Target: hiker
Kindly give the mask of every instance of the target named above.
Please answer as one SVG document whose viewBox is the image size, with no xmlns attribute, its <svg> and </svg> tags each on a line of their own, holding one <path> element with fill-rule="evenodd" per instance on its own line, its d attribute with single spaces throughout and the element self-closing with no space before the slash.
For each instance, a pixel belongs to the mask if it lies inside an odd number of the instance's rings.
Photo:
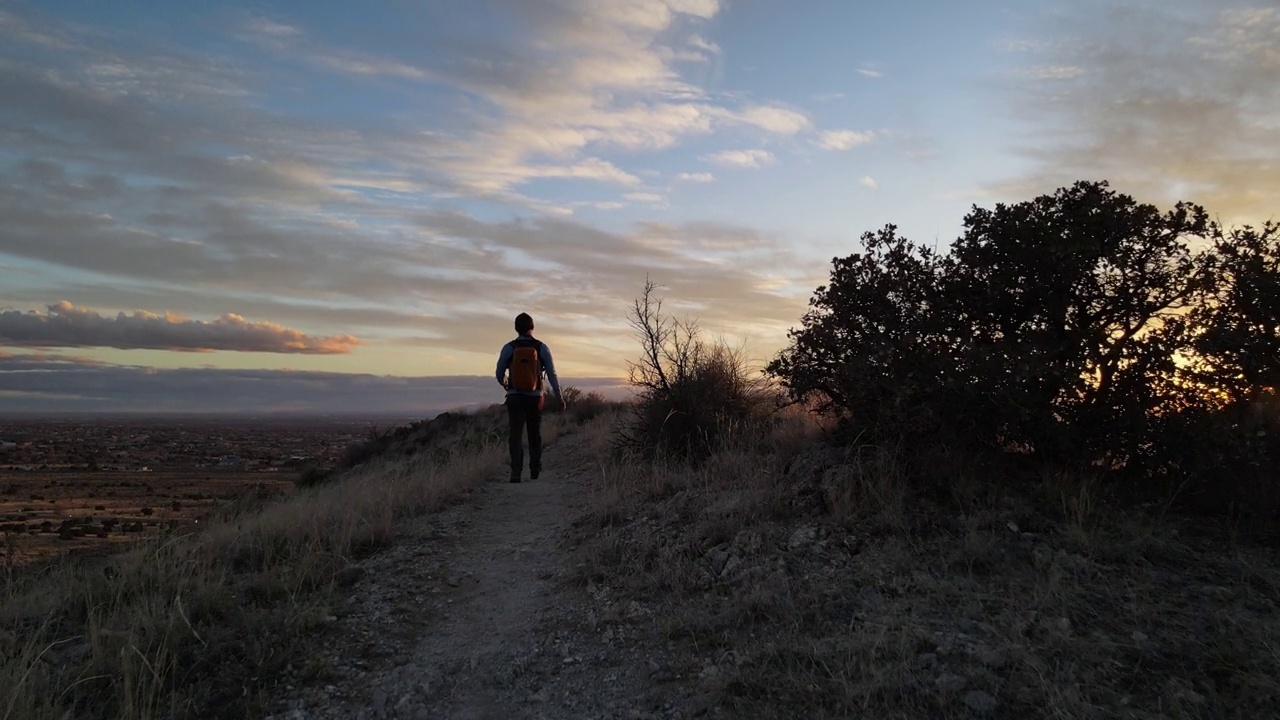
<svg viewBox="0 0 1280 720">
<path fill-rule="evenodd" d="M 505 404 L 508 410 L 510 435 L 509 440 L 511 466 L 510 483 L 521 483 L 523 464 L 523 435 L 526 426 L 528 430 L 530 479 L 537 480 L 541 469 L 541 445 L 540 422 L 545 399 L 543 380 L 544 371 L 561 411 L 566 407 L 561 392 L 550 351 L 546 344 L 533 337 L 534 322 L 529 314 L 521 313 L 515 318 L 514 325 L 520 336 L 503 346 L 496 368 L 497 381 L 507 390 Z"/>
</svg>

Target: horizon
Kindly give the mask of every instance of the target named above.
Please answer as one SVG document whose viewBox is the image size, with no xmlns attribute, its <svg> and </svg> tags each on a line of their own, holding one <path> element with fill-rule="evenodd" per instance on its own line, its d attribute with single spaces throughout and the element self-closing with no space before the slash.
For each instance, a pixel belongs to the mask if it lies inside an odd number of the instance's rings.
<svg viewBox="0 0 1280 720">
<path fill-rule="evenodd" d="M 625 392 L 626 362 L 639 352 L 626 321 L 630 303 L 652 278 L 670 311 L 765 362 L 783 347 L 835 258 L 857 252 L 859 235 L 893 223 L 914 242 L 946 247 L 971 207 L 1023 201 L 1079 180 L 1107 180 L 1115 190 L 1166 209 L 1181 200 L 1198 203 L 1227 225 L 1265 222 L 1280 210 L 1280 9 L 1259 0 L 1087 0 L 1069 5 L 916 1 L 876 7 L 825 0 L 793 6 L 757 0 L 482 0 L 464 5 L 406 4 L 379 8 L 275 2 L 189 6 L 145 0 L 107 5 L 80 0 L 18 1 L 0 5 L 0 412 L 73 412 L 330 413 L 359 405 L 370 415 L 401 415 L 502 400 L 490 374 L 517 312 L 532 313 L 564 384 L 609 393 Z"/>
</svg>

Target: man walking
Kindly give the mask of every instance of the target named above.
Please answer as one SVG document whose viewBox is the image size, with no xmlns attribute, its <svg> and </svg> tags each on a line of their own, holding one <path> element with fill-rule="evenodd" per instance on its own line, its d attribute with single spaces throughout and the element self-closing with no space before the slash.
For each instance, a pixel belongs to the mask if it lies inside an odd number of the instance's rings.
<svg viewBox="0 0 1280 720">
<path fill-rule="evenodd" d="M 514 324 L 518 337 L 503 346 L 496 368 L 496 379 L 507 390 L 505 404 L 508 410 L 510 435 L 509 440 L 511 466 L 510 483 L 520 483 L 523 467 L 523 435 L 527 426 L 530 461 L 530 479 L 538 479 L 541 468 L 541 442 L 540 425 L 544 399 L 543 373 L 549 382 L 560 410 L 566 409 L 548 346 L 532 336 L 534 324 L 530 315 L 521 312 L 515 319 Z"/>
</svg>

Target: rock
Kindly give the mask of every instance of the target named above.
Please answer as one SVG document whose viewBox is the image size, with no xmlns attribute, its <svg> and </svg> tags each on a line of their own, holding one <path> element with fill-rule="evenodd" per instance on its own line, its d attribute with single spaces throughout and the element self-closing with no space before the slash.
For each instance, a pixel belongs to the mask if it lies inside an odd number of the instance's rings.
<svg viewBox="0 0 1280 720">
<path fill-rule="evenodd" d="M 1011 662 L 1010 651 L 1006 649 L 983 649 L 978 651 L 977 658 L 984 666 L 994 670 L 999 670 L 1008 666 Z"/>
<path fill-rule="evenodd" d="M 968 686 L 968 680 L 964 677 L 957 674 L 948 672 L 938 676 L 935 681 L 935 687 L 940 693 L 947 694 L 953 694 L 959 692 Z"/>
<path fill-rule="evenodd" d="M 743 529 L 737 533 L 732 543 L 733 548 L 739 553 L 752 554 L 758 554 L 764 548 L 764 540 L 760 532 Z"/>
<path fill-rule="evenodd" d="M 348 587 L 354 584 L 364 577 L 366 572 L 363 567 L 356 565 L 352 565 L 339 570 L 334 576 L 334 583 L 340 587 Z"/>
<path fill-rule="evenodd" d="M 707 558 L 710 564 L 712 571 L 717 575 L 721 573 L 730 557 L 728 551 L 721 547 L 715 547 L 707 553 Z"/>
<path fill-rule="evenodd" d="M 963 702 L 968 708 L 975 713 L 982 715 L 989 715 L 994 713 L 998 707 L 998 701 L 991 695 L 981 690 L 971 690 L 964 695 Z"/>
<path fill-rule="evenodd" d="M 801 526 L 794 530 L 791 534 L 788 540 L 788 548 L 792 550 L 800 549 L 812 544 L 816 538 L 817 532 L 815 528 L 811 526 Z"/>
<path fill-rule="evenodd" d="M 738 556 L 732 556 L 728 558 L 719 574 L 722 577 L 728 577 L 733 575 L 743 564 L 741 560 Z"/>
</svg>

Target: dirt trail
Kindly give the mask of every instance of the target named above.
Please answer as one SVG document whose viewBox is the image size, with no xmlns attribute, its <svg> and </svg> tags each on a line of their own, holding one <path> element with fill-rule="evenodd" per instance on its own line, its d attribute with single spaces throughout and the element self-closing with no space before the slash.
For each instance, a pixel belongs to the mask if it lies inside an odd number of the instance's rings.
<svg viewBox="0 0 1280 720">
<path fill-rule="evenodd" d="M 365 563 L 367 573 L 357 586 L 348 612 L 338 620 L 318 669 L 292 687 L 274 718 L 428 718 L 470 720 L 537 718 L 635 718 L 688 717 L 688 701 L 659 651 L 638 640 L 650 621 L 642 604 L 612 602 L 605 591 L 568 582 L 575 556 L 565 540 L 566 532 L 588 502 L 587 480 L 593 468 L 578 438 L 567 436 L 548 449 L 542 478 L 513 485 L 497 478 L 481 487 L 467 503 L 440 515 L 414 520 L 404 541 Z"/>
</svg>

